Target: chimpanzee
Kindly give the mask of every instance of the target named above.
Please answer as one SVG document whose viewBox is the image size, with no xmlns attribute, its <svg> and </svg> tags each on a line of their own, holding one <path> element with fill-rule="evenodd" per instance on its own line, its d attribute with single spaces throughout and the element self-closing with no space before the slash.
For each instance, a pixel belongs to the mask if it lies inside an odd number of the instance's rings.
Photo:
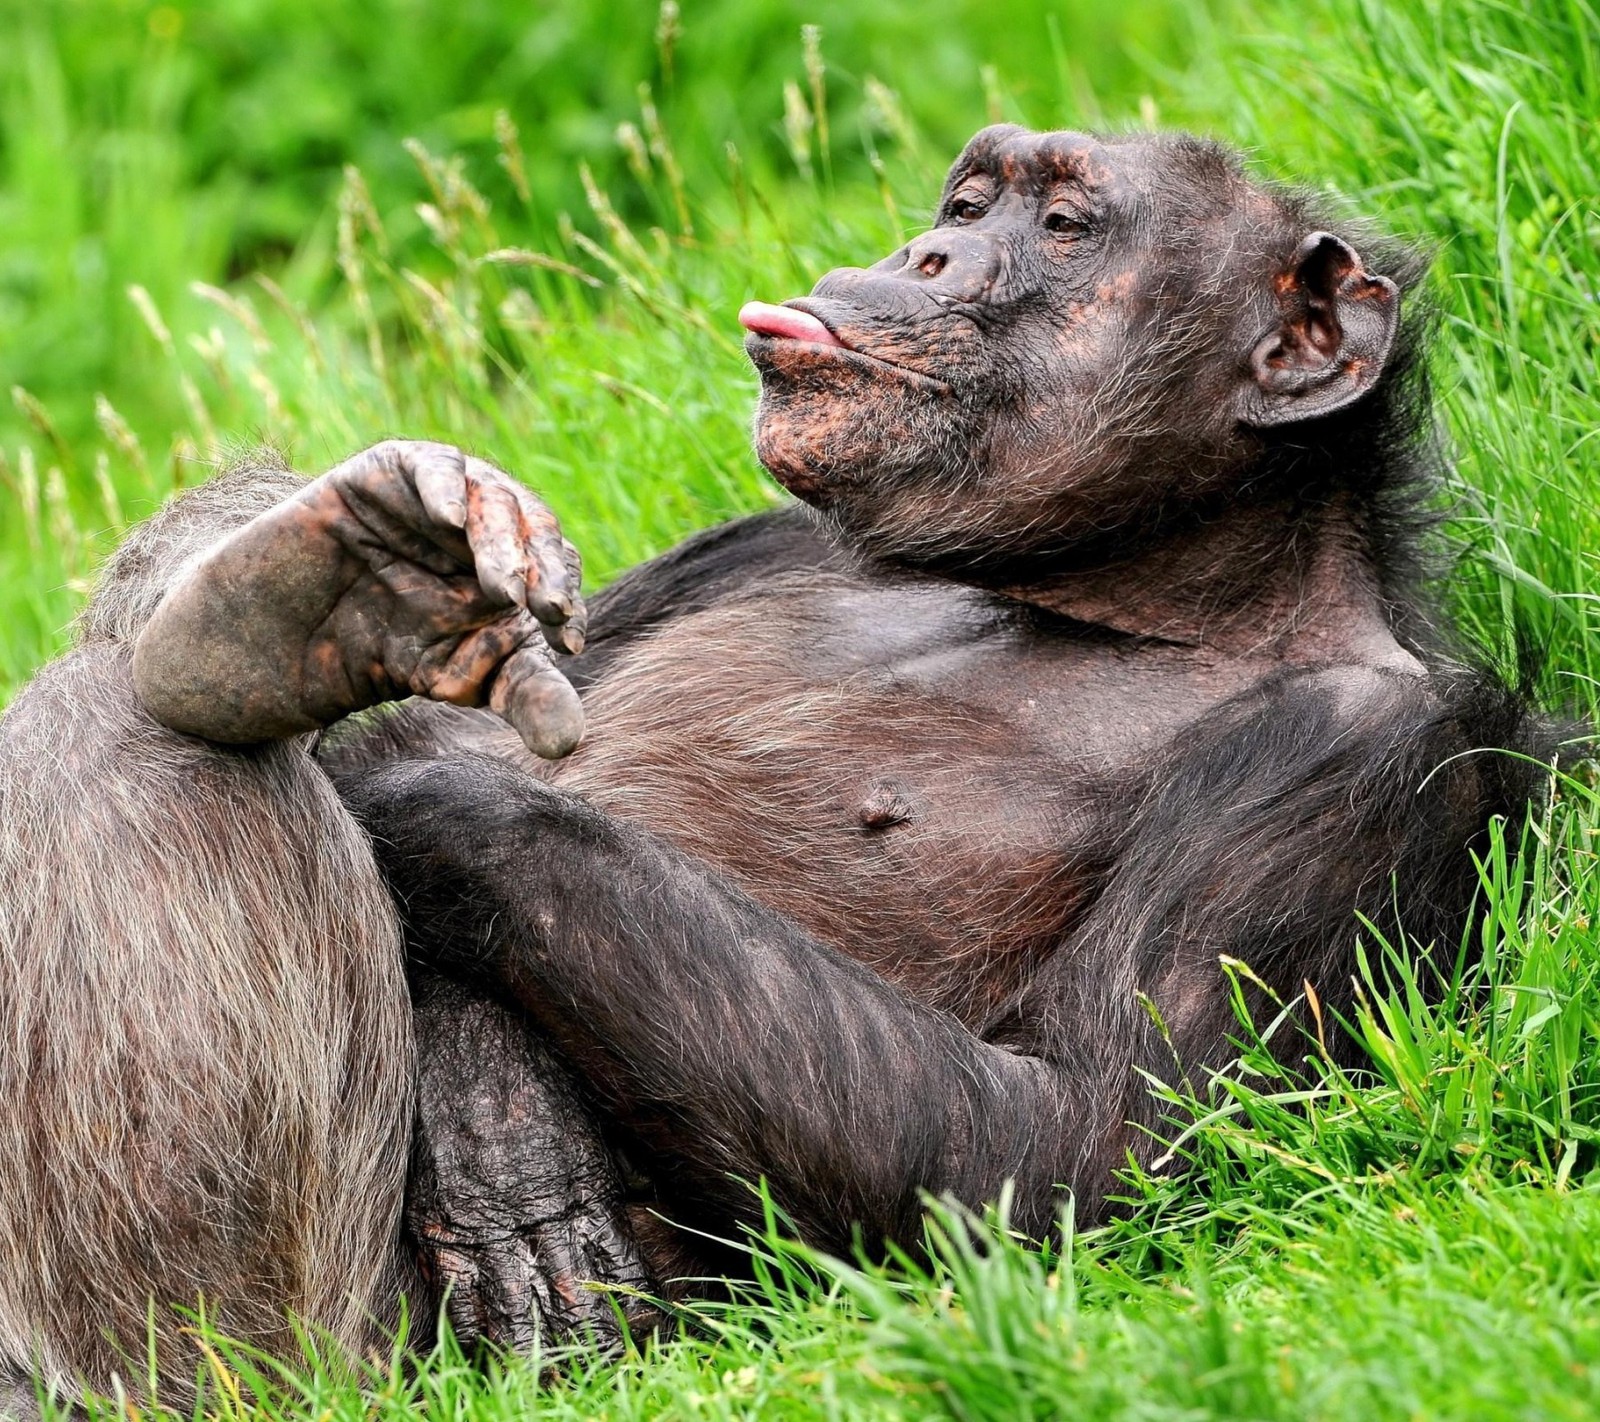
<svg viewBox="0 0 1600 1422">
<path fill-rule="evenodd" d="M 577 556 L 544 506 L 500 470 L 449 445 L 387 440 L 307 484 L 261 460 L 170 504 L 112 558 L 71 655 L 43 671 L 6 714 L 0 746 L 0 1121 L 0 1348 L 21 1375 L 102 1388 L 144 1354 L 147 1317 L 178 1396 L 192 1359 L 167 1305 L 203 1302 L 216 1324 L 265 1348 L 294 1352 L 291 1312 L 357 1347 L 442 1298 L 462 1335 L 522 1346 L 541 1329 L 613 1327 L 603 1282 L 657 1287 L 686 1266 L 660 1216 L 728 1236 L 759 1212 L 756 1179 L 814 1245 L 915 1241 L 928 1194 L 979 1204 L 1014 1182 L 1013 1223 L 1042 1234 L 1069 1195 L 1092 1222 L 1153 1113 L 1138 1070 L 1204 1069 L 1230 1056 L 1229 955 L 1289 999 L 1308 981 L 1332 1008 L 1346 1002 L 1360 921 L 1454 948 L 1474 893 L 1473 843 L 1531 793 L 1517 761 L 1468 751 L 1538 743 L 1527 706 L 1464 653 L 1422 589 L 1418 552 L 1438 466 L 1414 299 L 1424 264 L 1410 251 L 1248 177 L 1228 150 L 1185 136 L 1092 137 L 998 126 L 979 132 L 950 171 L 933 228 L 873 267 L 829 272 L 807 298 L 741 312 L 761 386 L 756 452 L 799 503 L 712 529 L 620 579 L 584 612 Z"/>
</svg>

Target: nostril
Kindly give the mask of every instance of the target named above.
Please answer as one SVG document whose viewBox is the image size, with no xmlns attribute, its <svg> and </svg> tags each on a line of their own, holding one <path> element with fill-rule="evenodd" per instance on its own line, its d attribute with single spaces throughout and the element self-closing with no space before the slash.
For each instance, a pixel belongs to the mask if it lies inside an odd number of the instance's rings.
<svg viewBox="0 0 1600 1422">
<path fill-rule="evenodd" d="M 927 277 L 937 277 L 945 267 L 947 259 L 943 254 L 935 253 L 927 253 L 916 264 L 917 270 Z"/>
</svg>

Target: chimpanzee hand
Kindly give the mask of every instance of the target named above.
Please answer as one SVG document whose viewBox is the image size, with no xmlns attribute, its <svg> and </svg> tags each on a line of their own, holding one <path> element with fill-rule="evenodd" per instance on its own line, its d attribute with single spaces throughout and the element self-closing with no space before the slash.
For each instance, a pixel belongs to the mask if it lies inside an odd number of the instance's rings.
<svg viewBox="0 0 1600 1422">
<path fill-rule="evenodd" d="M 418 973 L 412 985 L 419 1044 L 417 1115 L 405 1222 L 421 1275 L 441 1302 L 457 1339 L 468 1348 L 482 1341 L 522 1353 L 580 1336 L 610 1347 L 655 1319 L 655 1310 L 641 1298 L 648 1276 L 627 1220 L 616 1163 L 566 1070 L 517 1013 L 445 979 Z"/>
<path fill-rule="evenodd" d="M 222 742 L 251 743 L 316 729 L 378 702 L 415 695 L 466 705 L 488 705 L 508 719 L 533 751 L 550 759 L 570 752 L 583 732 L 582 704 L 545 649 L 580 651 L 585 620 L 578 555 L 545 505 L 501 471 L 448 445 L 388 440 L 354 456 L 208 550 L 169 590 L 135 645 L 134 682 L 142 701 L 157 719 L 177 730 Z"/>
</svg>

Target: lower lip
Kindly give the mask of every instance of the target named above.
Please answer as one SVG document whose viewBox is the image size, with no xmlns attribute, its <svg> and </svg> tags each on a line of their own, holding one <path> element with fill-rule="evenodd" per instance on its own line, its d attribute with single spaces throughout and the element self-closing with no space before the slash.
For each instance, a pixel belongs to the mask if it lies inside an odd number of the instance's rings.
<svg viewBox="0 0 1600 1422">
<path fill-rule="evenodd" d="M 829 345 L 784 337 L 775 337 L 761 331 L 751 331 L 746 338 L 746 350 L 751 359 L 764 368 L 775 363 L 781 371 L 783 354 L 821 360 L 831 365 L 838 364 L 874 371 L 943 396 L 951 394 L 951 387 L 948 383 L 923 373 L 839 343 Z"/>
</svg>

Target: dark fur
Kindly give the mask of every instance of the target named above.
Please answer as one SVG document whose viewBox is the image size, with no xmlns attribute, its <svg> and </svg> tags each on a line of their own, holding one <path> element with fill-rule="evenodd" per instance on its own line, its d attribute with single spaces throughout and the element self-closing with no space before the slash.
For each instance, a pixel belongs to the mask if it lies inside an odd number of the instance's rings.
<svg viewBox="0 0 1600 1422">
<path fill-rule="evenodd" d="M 0 864 L 14 887 L 0 906 L 0 1243 L 0 1347 L 13 1368 L 104 1389 L 143 1339 L 146 1304 L 210 1302 L 225 1326 L 282 1351 L 289 1308 L 360 1347 L 422 1265 L 424 1324 L 444 1282 L 464 1334 L 525 1346 L 534 1327 L 607 1326 L 579 1276 L 632 1285 L 683 1270 L 641 1205 L 717 1232 L 754 1218 L 757 1176 L 811 1241 L 917 1240 L 923 1191 L 980 1203 L 1014 1180 L 1017 1225 L 1043 1231 L 1069 1190 L 1092 1221 L 1149 1112 L 1137 1070 L 1221 1065 L 1232 1020 L 1221 954 L 1242 960 L 1286 999 L 1309 980 L 1330 1008 L 1348 1007 L 1358 918 L 1453 953 L 1466 927 L 1486 825 L 1520 814 L 1535 786 L 1527 764 L 1482 749 L 1546 750 L 1530 708 L 1456 644 L 1424 589 L 1422 549 L 1440 464 L 1426 387 L 1418 259 L 1294 195 L 1250 184 L 1226 150 L 1185 138 L 1094 140 L 1001 128 L 979 134 L 952 172 L 937 228 L 870 270 L 830 273 L 805 304 L 853 349 L 751 337 L 764 388 L 756 443 L 769 468 L 811 505 L 730 523 L 629 574 L 594 602 L 587 650 L 564 663 L 589 719 L 580 750 L 552 768 L 488 712 L 423 702 L 360 715 L 311 740 L 227 750 L 156 724 L 130 692 L 132 650 L 181 584 L 190 625 L 227 630 L 189 554 L 220 548 L 297 487 L 280 472 L 233 475 L 166 511 L 129 541 L 87 616 L 85 646 L 35 680 L 0 726 Z M 361 606 L 347 607 L 326 666 L 367 666 Z M 158 1307 L 158 1352 L 179 1393 L 193 1354 Z M 408 1209 L 399 1189 L 413 1049 L 421 1053 Z M 285 588 L 250 585 L 248 559 L 227 606 L 276 610 Z M 157 692 L 194 649 L 179 637 L 145 662 Z M 394 446 L 359 465 L 369 493 L 383 494 Z M 451 541 L 416 534 L 410 542 L 455 578 Z M 278 525 L 318 537 L 328 497 Z M 404 921 L 412 1000 L 403 991 L 393 903 Z M 249 667 L 283 653 L 264 632 Z M 451 636 L 449 606 L 422 630 Z"/>
</svg>

